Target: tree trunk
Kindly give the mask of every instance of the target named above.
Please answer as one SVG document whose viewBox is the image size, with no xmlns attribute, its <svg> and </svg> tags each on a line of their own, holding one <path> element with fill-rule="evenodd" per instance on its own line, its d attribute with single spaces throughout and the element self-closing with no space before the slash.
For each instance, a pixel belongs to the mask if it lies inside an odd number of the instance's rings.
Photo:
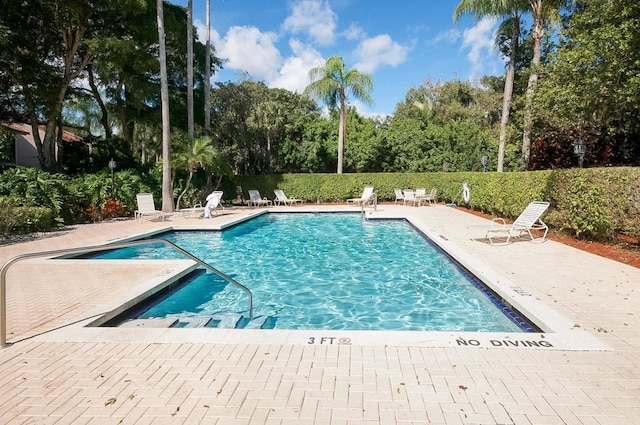
<svg viewBox="0 0 640 425">
<path fill-rule="evenodd" d="M 110 127 L 108 119 L 108 112 L 106 107 L 103 102 L 97 87 L 95 83 L 93 69 L 91 64 L 87 65 L 88 75 L 88 79 L 91 90 L 95 100 L 98 104 L 100 108 L 101 112 L 101 123 L 104 129 L 105 133 L 105 138 L 109 139 L 112 135 L 111 127 Z"/>
<path fill-rule="evenodd" d="M 338 146 L 338 155 L 337 174 L 342 174 L 343 170 L 343 157 L 344 145 L 346 122 L 346 116 L 347 112 L 346 107 L 344 95 L 342 92 L 340 95 L 340 121 L 339 125 Z"/>
<path fill-rule="evenodd" d="M 524 126 L 522 145 L 522 164 L 523 170 L 527 170 L 529 166 L 531 139 L 531 134 L 533 127 L 533 118 L 532 114 L 533 102 L 533 98 L 538 78 L 538 68 L 540 63 L 541 53 L 541 43 L 543 32 L 542 0 L 531 1 L 534 22 L 532 31 L 532 35 L 534 42 L 534 50 L 531 65 L 531 73 L 529 77 L 526 95 Z"/>
<path fill-rule="evenodd" d="M 503 172 L 504 157 L 507 133 L 507 127 L 509 119 L 515 72 L 515 65 L 518 46 L 518 40 L 520 33 L 520 28 L 519 15 L 513 18 L 514 25 L 510 49 L 510 58 L 506 76 L 503 98 L 503 104 L 501 122 L 499 145 L 497 172 Z"/>
<path fill-rule="evenodd" d="M 180 210 L 180 203 L 182 198 L 187 192 L 190 187 L 190 183 L 191 183 L 194 172 L 190 169 L 189 172 L 188 178 L 185 184 L 185 187 L 181 194 L 178 197 L 176 203 L 176 210 Z"/>
<path fill-rule="evenodd" d="M 193 16 L 193 0 L 188 0 L 187 5 L 187 97 L 188 131 L 189 140 L 193 140 L 194 136 L 194 110 L 193 87 Z"/>
<path fill-rule="evenodd" d="M 211 114 L 210 107 L 210 94 L 211 90 L 210 79 L 211 78 L 210 71 L 211 62 L 210 29 L 210 4 L 211 0 L 206 0 L 206 42 L 205 49 L 206 53 L 205 60 L 205 71 L 204 94 L 204 120 L 205 134 L 209 135 L 210 133 L 211 120 L 210 115 Z"/>
<path fill-rule="evenodd" d="M 270 174 L 272 166 L 271 165 L 271 140 L 270 135 L 268 129 L 266 133 L 267 146 L 266 153 L 266 157 L 267 173 Z"/>
<path fill-rule="evenodd" d="M 162 124 L 162 161 L 163 165 L 162 186 L 162 211 L 166 213 L 170 213 L 174 211 L 170 158 L 171 153 L 170 148 L 170 126 L 169 103 L 168 81 L 166 55 L 166 44 L 164 27 L 163 8 L 163 0 L 156 0 L 157 6 L 157 21 L 159 41 L 159 57 L 161 81 Z"/>
</svg>

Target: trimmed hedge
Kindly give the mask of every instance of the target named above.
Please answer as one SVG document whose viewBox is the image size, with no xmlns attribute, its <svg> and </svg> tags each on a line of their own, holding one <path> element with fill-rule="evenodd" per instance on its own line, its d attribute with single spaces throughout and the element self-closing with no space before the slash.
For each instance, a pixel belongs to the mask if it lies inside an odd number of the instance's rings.
<svg viewBox="0 0 640 425">
<path fill-rule="evenodd" d="M 17 234 L 24 234 L 43 231 L 48 231 L 56 226 L 52 209 L 41 207 L 15 207 L 4 201 L 0 200 L 0 236 L 5 237 Z"/>
<path fill-rule="evenodd" d="M 500 173 L 495 172 L 413 173 L 327 174 L 295 174 L 252 176 L 242 176 L 237 179 L 246 200 L 248 189 L 258 189 L 263 197 L 273 198 L 273 188 L 283 189 L 288 196 L 304 199 L 308 202 L 342 202 L 346 199 L 360 196 L 365 185 L 373 185 L 379 202 L 395 200 L 394 188 L 437 188 L 439 202 L 464 204 L 462 197 L 462 184 L 467 181 L 471 194 L 469 208 L 514 220 L 532 200 L 543 200 L 551 202 L 550 208 L 544 217 L 544 221 L 555 230 L 580 237 L 603 240 L 615 238 L 620 233 L 640 239 L 640 168 L 620 167 L 609 168 L 570 169 Z"/>
<path fill-rule="evenodd" d="M 546 200 L 552 204 L 543 219 L 553 229 L 587 239 L 599 240 L 614 239 L 621 233 L 640 240 L 640 168 L 620 167 L 607 168 L 571 169 L 500 173 L 494 172 L 472 172 L 333 174 L 297 174 L 245 176 L 224 183 L 225 199 L 232 199 L 239 188 L 246 200 L 248 189 L 258 189 L 263 196 L 273 199 L 273 189 L 282 188 L 289 196 L 315 203 L 342 202 L 346 199 L 360 196 L 365 185 L 373 185 L 379 202 L 395 200 L 394 188 L 437 188 L 439 202 L 464 204 L 462 197 L 462 183 L 468 182 L 471 195 L 468 207 L 497 216 L 513 219 L 533 200 Z M 61 218 L 54 208 L 18 206 L 8 198 L 0 200 L 0 235 L 26 233 L 51 229 L 60 224 Z M 132 198 L 145 187 L 133 171 L 127 170 L 118 180 L 118 198 Z M 105 174 L 94 178 L 99 184 L 80 185 L 74 192 L 87 198 L 106 199 L 111 187 Z M 72 196 L 58 200 L 52 191 L 34 190 L 36 194 L 46 193 L 57 200 L 58 209 L 83 209 L 91 201 Z M 22 200 L 29 198 L 13 184 L 8 190 L 15 199 Z M 101 189 L 94 194 L 96 187 Z"/>
</svg>

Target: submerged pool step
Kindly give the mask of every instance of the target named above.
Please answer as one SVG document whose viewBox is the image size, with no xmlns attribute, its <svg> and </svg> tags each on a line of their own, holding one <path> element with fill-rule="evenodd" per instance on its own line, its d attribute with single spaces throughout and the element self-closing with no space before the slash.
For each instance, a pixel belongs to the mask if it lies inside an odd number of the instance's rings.
<svg viewBox="0 0 640 425">
<path fill-rule="evenodd" d="M 199 328 L 204 327 L 224 329 L 261 329 L 267 318 L 263 316 L 250 320 L 246 317 L 240 314 L 219 314 L 217 315 L 183 317 L 179 319 L 179 323 L 174 325 L 174 327 L 189 328 Z"/>
</svg>

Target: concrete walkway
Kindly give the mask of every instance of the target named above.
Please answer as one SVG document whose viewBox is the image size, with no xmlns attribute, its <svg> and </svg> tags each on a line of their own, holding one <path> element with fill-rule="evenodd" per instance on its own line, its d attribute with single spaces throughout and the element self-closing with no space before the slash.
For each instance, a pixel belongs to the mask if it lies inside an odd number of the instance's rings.
<svg viewBox="0 0 640 425">
<path fill-rule="evenodd" d="M 7 328 L 10 345 L 0 350 L 0 423 L 5 424 L 510 424 L 640 424 L 640 270 L 550 241 L 540 244 L 518 241 L 507 246 L 491 246 L 482 241 L 482 233 L 470 226 L 486 224 L 486 220 L 442 205 L 427 207 L 380 205 L 369 217 L 405 217 L 440 242 L 452 246 L 482 272 L 507 282 L 508 289 L 531 299 L 538 311 L 570 324 L 566 333 L 571 340 L 572 332 L 589 340 L 584 346 L 572 341 L 566 347 L 525 347 L 503 339 L 504 344 L 461 345 L 450 338 L 448 345 L 434 346 L 399 332 L 388 336 L 355 337 L 349 346 L 331 340 L 310 342 L 306 335 L 270 339 L 269 330 L 246 335 L 244 330 L 179 334 L 180 328 L 159 334 L 147 330 L 86 328 L 84 324 L 135 294 L 192 266 L 188 260 L 155 262 L 125 261 L 118 264 L 81 260 L 29 260 L 12 265 L 7 277 Z M 32 241 L 0 246 L 0 263 L 24 253 L 100 244 L 166 228 L 217 227 L 254 213 L 258 210 L 230 209 L 208 221 L 175 216 L 164 222 L 136 222 L 132 220 L 83 226 Z M 358 211 L 358 207 L 297 207 L 268 209 L 272 211 L 341 210 Z M 562 334 L 551 332 L 539 336 L 550 341 Z"/>
</svg>

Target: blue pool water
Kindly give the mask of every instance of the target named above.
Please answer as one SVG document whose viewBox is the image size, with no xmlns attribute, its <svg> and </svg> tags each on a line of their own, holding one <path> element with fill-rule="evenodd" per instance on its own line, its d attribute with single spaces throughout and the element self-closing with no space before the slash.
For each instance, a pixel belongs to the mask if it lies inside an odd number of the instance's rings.
<svg viewBox="0 0 640 425">
<path fill-rule="evenodd" d="M 254 296 L 254 315 L 265 328 L 288 329 L 415 330 L 432 331 L 493 331 L 516 332 L 532 330 L 512 312 L 502 305 L 483 287 L 407 222 L 398 220 L 363 220 L 360 214 L 314 214 L 310 213 L 278 214 L 270 213 L 221 232 L 172 232 L 163 237 L 197 256 L 249 288 Z M 211 273 L 202 273 L 185 285 L 181 285 L 157 302 L 139 312 L 138 318 L 231 314 L 247 315 L 247 294 Z M 141 258 L 152 259 L 181 258 L 180 254 L 160 244 L 128 248 L 97 255 L 92 258 Z"/>
</svg>

